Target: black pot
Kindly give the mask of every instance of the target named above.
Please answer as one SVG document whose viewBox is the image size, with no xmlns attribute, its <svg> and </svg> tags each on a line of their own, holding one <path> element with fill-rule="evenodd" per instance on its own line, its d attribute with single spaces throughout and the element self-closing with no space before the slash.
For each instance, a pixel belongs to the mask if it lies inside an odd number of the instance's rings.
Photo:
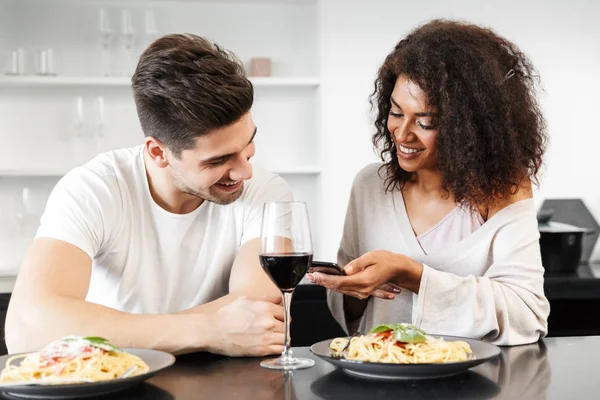
<svg viewBox="0 0 600 400">
<path fill-rule="evenodd" d="M 593 230 L 557 222 L 538 223 L 538 228 L 540 232 L 540 243 L 543 266 L 547 272 L 554 273 L 560 273 L 575 272 L 581 261 L 584 234 L 593 233 Z"/>
</svg>

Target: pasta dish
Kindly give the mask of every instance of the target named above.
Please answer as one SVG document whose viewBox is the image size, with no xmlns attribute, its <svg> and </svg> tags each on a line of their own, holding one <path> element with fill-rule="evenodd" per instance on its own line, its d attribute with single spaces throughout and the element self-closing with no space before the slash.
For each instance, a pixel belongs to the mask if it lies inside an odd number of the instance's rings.
<svg viewBox="0 0 600 400">
<path fill-rule="evenodd" d="M 69 336 L 51 343 L 39 352 L 12 356 L 8 359 L 5 367 L 0 375 L 0 382 L 22 382 L 41 381 L 45 383 L 80 383 L 84 381 L 104 381 L 114 379 L 132 367 L 133 371 L 130 376 L 140 375 L 149 371 L 149 367 L 143 360 L 112 345 L 105 339 L 98 337 L 87 337 Z M 14 363 L 19 359 L 23 359 L 20 364 Z"/>
<path fill-rule="evenodd" d="M 351 360 L 381 363 L 410 364 L 423 363 L 435 363 L 458 362 L 472 359 L 472 351 L 468 343 L 461 341 L 446 341 L 442 338 L 431 337 L 421 330 L 411 325 L 405 324 L 392 325 L 386 324 L 375 327 L 366 335 L 353 336 L 349 339 L 345 338 L 334 338 L 330 344 L 335 357 Z"/>
</svg>

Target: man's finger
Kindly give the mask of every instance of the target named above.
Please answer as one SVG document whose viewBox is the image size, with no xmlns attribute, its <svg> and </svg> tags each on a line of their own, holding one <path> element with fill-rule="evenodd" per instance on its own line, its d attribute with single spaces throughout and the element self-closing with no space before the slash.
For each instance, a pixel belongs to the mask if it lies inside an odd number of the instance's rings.
<svg viewBox="0 0 600 400">
<path fill-rule="evenodd" d="M 265 301 L 267 301 L 274 304 L 278 304 L 277 305 L 282 303 L 282 296 L 270 295 L 265 295 L 261 298 Z"/>
<path fill-rule="evenodd" d="M 282 334 L 285 333 L 285 325 L 283 321 L 279 320 L 278 319 L 275 323 L 273 330 L 273 332 L 280 333 Z"/>
<path fill-rule="evenodd" d="M 270 313 L 276 319 L 280 321 L 284 321 L 284 308 L 280 305 L 267 302 L 264 303 L 266 305 L 268 313 Z"/>
</svg>

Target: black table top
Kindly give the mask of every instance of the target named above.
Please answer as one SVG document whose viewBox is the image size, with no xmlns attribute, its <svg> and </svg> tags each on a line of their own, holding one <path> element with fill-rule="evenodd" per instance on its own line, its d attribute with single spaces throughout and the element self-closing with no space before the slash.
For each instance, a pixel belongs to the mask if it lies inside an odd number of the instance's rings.
<svg viewBox="0 0 600 400">
<path fill-rule="evenodd" d="M 596 263 L 583 264 L 578 267 L 576 271 L 567 273 L 558 273 L 546 274 L 544 278 L 545 294 L 549 300 L 568 299 L 600 299 L 600 264 Z"/>
<path fill-rule="evenodd" d="M 482 399 L 579 399 L 600 398 L 600 336 L 589 337 L 549 338 L 532 345 L 502 348 L 501 356 L 460 375 L 436 380 L 413 380 L 397 382 L 378 382 L 353 378 L 316 357 L 306 347 L 294 349 L 296 356 L 310 357 L 316 359 L 316 365 L 309 369 L 285 373 L 263 369 L 259 366 L 260 358 L 229 358 L 205 354 L 198 354 L 179 357 L 175 365 L 158 374 L 147 382 L 118 395 L 109 396 L 113 399 L 155 399 L 160 400 L 203 399 L 267 400 L 276 399 L 342 399 L 346 400 L 359 399 Z"/>
</svg>

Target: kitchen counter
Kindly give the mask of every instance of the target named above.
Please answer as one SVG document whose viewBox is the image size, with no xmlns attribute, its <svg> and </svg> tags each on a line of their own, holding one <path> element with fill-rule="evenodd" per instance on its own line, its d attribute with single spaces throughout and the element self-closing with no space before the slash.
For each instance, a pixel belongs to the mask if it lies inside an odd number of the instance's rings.
<svg viewBox="0 0 600 400">
<path fill-rule="evenodd" d="M 12 293 L 12 291 L 14 287 L 16 279 L 16 274 L 14 275 L 0 275 L 0 294 L 7 294 Z"/>
<path fill-rule="evenodd" d="M 600 299 L 600 263 L 591 263 L 589 264 L 583 264 L 579 266 L 576 272 L 558 274 L 554 273 L 545 275 L 545 289 L 546 295 L 550 300 L 567 299 Z"/>
<path fill-rule="evenodd" d="M 109 397 L 116 400 L 127 399 L 182 400 L 193 399 L 282 400 L 341 399 L 345 400 L 380 399 L 476 399 L 537 400 L 590 399 L 597 398 L 600 388 L 600 381 L 597 377 L 600 366 L 600 337 L 584 337 L 580 338 L 550 338 L 531 345 L 502 348 L 500 356 L 464 373 L 446 378 L 430 380 L 409 380 L 393 382 L 382 382 L 353 378 L 312 354 L 307 347 L 293 348 L 296 356 L 314 358 L 316 364 L 312 368 L 284 373 L 261 368 L 257 358 L 228 358 L 204 353 L 178 357 L 175 365 L 159 373 L 147 382 L 118 394 L 113 394 Z"/>
</svg>

